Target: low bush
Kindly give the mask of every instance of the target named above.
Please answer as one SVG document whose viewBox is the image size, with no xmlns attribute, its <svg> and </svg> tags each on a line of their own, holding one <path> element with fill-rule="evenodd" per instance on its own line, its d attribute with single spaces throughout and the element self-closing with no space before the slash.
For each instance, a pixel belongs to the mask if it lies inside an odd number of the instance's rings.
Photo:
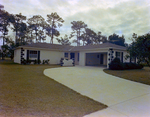
<svg viewBox="0 0 150 117">
<path fill-rule="evenodd" d="M 31 64 L 31 60 L 29 59 L 27 59 L 26 62 L 27 64 Z"/>
<path fill-rule="evenodd" d="M 134 69 L 142 69 L 143 67 L 144 66 L 139 64 L 133 63 L 121 63 L 119 58 L 115 58 L 109 65 L 109 69 L 114 70 L 121 70 Z"/>
<path fill-rule="evenodd" d="M 124 69 L 142 69 L 143 67 L 143 65 L 134 63 L 123 63 L 124 65 Z"/>
<path fill-rule="evenodd" d="M 144 62 L 140 63 L 140 64 L 146 67 L 148 67 L 148 64 Z"/>
<path fill-rule="evenodd" d="M 41 60 L 37 60 L 38 64 L 41 64 Z"/>
<path fill-rule="evenodd" d="M 43 60 L 43 63 L 41 64 L 49 64 L 49 60 L 50 61 L 48 58 L 47 60 Z"/>
<path fill-rule="evenodd" d="M 123 70 L 123 64 L 121 63 L 119 58 L 115 58 L 109 65 L 109 69 L 114 70 Z"/>
<path fill-rule="evenodd" d="M 114 70 L 123 70 L 124 68 L 124 67 L 123 63 L 112 63 L 109 65 L 109 69 Z"/>
<path fill-rule="evenodd" d="M 39 63 L 38 62 L 35 58 L 34 63 L 35 64 Z"/>
<path fill-rule="evenodd" d="M 26 65 L 27 64 L 27 60 L 23 59 L 21 62 L 21 64 Z"/>
</svg>

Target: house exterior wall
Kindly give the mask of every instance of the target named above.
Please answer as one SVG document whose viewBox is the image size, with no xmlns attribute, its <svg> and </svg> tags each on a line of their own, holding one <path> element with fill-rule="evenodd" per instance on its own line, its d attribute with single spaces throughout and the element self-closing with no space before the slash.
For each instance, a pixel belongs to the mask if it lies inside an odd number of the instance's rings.
<svg viewBox="0 0 150 117">
<path fill-rule="evenodd" d="M 84 66 L 85 66 L 85 52 L 80 52 L 79 55 L 80 53 L 79 60 L 79 65 Z"/>
<path fill-rule="evenodd" d="M 78 53 L 80 52 L 75 52 L 75 65 L 79 65 L 78 57 Z M 79 56 L 80 56 L 80 55 L 79 54 Z M 79 60 L 80 60 L 80 59 L 79 58 Z"/>
<path fill-rule="evenodd" d="M 50 60 L 50 64 L 60 64 L 60 59 L 64 57 L 64 52 L 54 51 L 44 50 L 30 49 L 24 49 L 23 55 L 24 53 L 23 57 L 26 61 L 27 57 L 27 50 L 31 50 L 40 51 L 40 58 L 41 62 L 44 60 L 49 59 Z M 14 62 L 17 63 L 21 64 L 21 49 L 18 49 L 14 51 Z M 33 60 L 37 59 L 36 57 L 35 59 L 31 59 Z"/>
<path fill-rule="evenodd" d="M 18 49 L 14 51 L 14 61 L 15 63 L 19 63 L 20 65 L 21 61 L 21 49 Z"/>
<path fill-rule="evenodd" d="M 24 49 L 24 58 L 26 61 L 27 57 L 27 51 L 28 50 Z"/>
<path fill-rule="evenodd" d="M 103 57 L 104 63 L 102 64 L 107 65 L 107 54 L 104 54 L 104 59 Z"/>
<path fill-rule="evenodd" d="M 42 61 L 48 59 L 50 60 L 50 64 L 60 64 L 60 59 L 64 57 L 64 52 L 52 51 L 40 50 L 40 60 Z"/>
</svg>

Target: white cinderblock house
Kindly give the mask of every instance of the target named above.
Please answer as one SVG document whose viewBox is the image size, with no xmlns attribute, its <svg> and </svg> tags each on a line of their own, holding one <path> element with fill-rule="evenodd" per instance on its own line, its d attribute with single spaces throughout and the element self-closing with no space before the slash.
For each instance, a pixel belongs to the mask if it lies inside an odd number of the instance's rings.
<svg viewBox="0 0 150 117">
<path fill-rule="evenodd" d="M 21 46 L 17 47 L 14 52 L 14 62 L 19 64 L 21 63 L 21 59 L 24 59 L 29 60 L 27 59 L 33 60 L 37 59 L 42 61 L 43 60 L 48 59 L 50 60 L 50 64 L 60 64 L 60 60 L 61 58 L 70 59 L 74 59 L 75 61 L 75 65 L 88 66 L 107 66 L 108 68 L 109 63 L 116 57 L 121 58 L 119 59 L 123 62 L 128 62 L 131 60 L 127 59 L 126 61 L 125 57 L 128 53 L 127 52 L 126 47 L 121 46 L 110 43 L 106 43 L 97 45 L 77 46 L 70 46 L 54 44 L 42 43 L 34 43 L 29 45 Z"/>
</svg>

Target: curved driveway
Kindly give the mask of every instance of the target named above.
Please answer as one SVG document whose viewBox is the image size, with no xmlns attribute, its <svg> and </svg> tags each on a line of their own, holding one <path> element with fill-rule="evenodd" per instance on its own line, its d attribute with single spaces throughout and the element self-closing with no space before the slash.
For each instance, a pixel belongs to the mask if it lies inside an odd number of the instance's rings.
<svg viewBox="0 0 150 117">
<path fill-rule="evenodd" d="M 73 67 L 64 67 L 48 69 L 44 70 L 44 74 L 49 77 L 70 88 L 78 92 L 83 95 L 87 96 L 95 100 L 105 104 L 108 105 L 108 108 L 85 116 L 86 117 L 99 117 L 103 116 L 108 117 L 118 117 L 116 116 L 123 117 L 145 117 L 150 116 L 150 86 L 123 79 L 110 75 L 107 74 L 103 72 L 103 68 L 99 67 L 88 67 L 77 66 Z"/>
</svg>

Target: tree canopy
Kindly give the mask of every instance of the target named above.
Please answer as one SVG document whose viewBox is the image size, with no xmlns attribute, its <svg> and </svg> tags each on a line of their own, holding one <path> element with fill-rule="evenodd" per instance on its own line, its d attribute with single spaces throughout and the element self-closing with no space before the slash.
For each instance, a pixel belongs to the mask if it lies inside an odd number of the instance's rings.
<svg viewBox="0 0 150 117">
<path fill-rule="evenodd" d="M 63 39 L 61 36 L 61 38 L 57 38 L 58 43 L 61 43 L 63 45 L 71 45 L 71 42 L 69 42 L 69 38 L 66 34 Z"/>
<path fill-rule="evenodd" d="M 10 31 L 8 29 L 10 25 L 10 22 L 11 24 L 14 20 L 13 21 L 13 16 L 6 11 L 2 10 L 0 10 L 0 31 L 2 34 L 2 36 L 1 36 L 3 39 L 3 46 L 5 43 L 5 36 L 8 35 L 8 31 Z"/>
<path fill-rule="evenodd" d="M 60 28 L 62 25 L 64 21 L 55 11 L 54 13 L 52 13 L 49 15 L 47 15 L 47 21 L 49 24 L 46 29 L 47 31 L 48 36 L 52 37 L 51 38 L 50 43 L 54 44 L 53 43 L 53 39 L 55 35 L 57 38 L 60 34 L 58 30 L 57 31 L 58 26 Z"/>
<path fill-rule="evenodd" d="M 132 37 L 133 42 L 131 44 L 128 49 L 129 52 L 131 57 L 137 57 L 139 63 L 144 62 L 146 62 L 149 67 L 150 67 L 150 33 L 145 34 L 145 35 L 140 36 L 136 36 L 138 35 L 134 33 Z"/>
<path fill-rule="evenodd" d="M 34 15 L 34 16 L 28 19 L 27 23 L 29 24 L 29 28 L 31 33 L 31 40 L 34 34 L 34 37 L 36 37 L 36 42 L 41 42 L 41 40 L 45 40 L 46 36 L 45 38 L 44 33 L 43 31 L 47 24 L 46 23 L 44 18 L 40 15 Z"/>
<path fill-rule="evenodd" d="M 80 46 L 80 40 L 82 31 L 87 27 L 87 23 L 86 25 L 83 21 L 74 21 L 70 23 L 72 24 L 71 29 L 74 31 L 71 33 L 71 37 L 77 36 L 75 37 L 77 38 L 72 41 L 78 44 L 76 45 L 79 46 Z"/>
<path fill-rule="evenodd" d="M 15 35 L 15 42 L 19 47 L 19 45 L 23 45 L 29 43 L 45 42 L 44 41 L 49 38 L 46 37 L 48 36 L 50 37 L 50 43 L 53 44 L 54 38 L 54 37 L 59 37 L 60 33 L 58 29 L 58 28 L 62 27 L 62 26 L 64 22 L 63 18 L 59 16 L 56 12 L 52 13 L 47 15 L 47 20 L 46 20 L 40 15 L 34 15 L 30 18 L 27 19 L 26 16 L 22 15 L 21 13 L 17 14 L 15 14 L 3 15 L 4 16 L 3 18 L 1 14 L 1 23 L 2 21 L 2 19 L 6 19 L 7 22 L 9 22 L 13 24 L 13 30 L 16 34 Z M 72 21 L 71 23 L 71 27 L 72 31 L 69 38 L 73 38 L 73 43 L 77 43 L 77 46 L 83 45 L 83 46 L 91 44 L 91 45 L 104 43 L 108 41 L 108 42 L 116 44 L 123 46 L 125 46 L 125 39 L 123 35 L 121 37 L 114 33 L 114 34 L 109 36 L 108 40 L 107 41 L 107 37 L 103 35 L 102 34 L 99 30 L 99 32 L 96 32 L 92 29 L 88 28 L 87 24 L 82 21 Z M 6 33 L 2 33 L 4 38 L 8 31 L 7 27 L 8 28 L 9 23 L 8 24 L 7 26 L 2 23 L 0 25 L 0 27 L 4 27 L 3 30 Z M 64 38 L 55 38 L 58 42 L 64 41 L 65 35 Z M 6 12 L 3 10 L 1 10 L 2 13 Z M 5 41 L 6 40 L 2 41 L 5 42 Z"/>
<path fill-rule="evenodd" d="M 25 34 L 26 32 L 27 26 L 25 22 L 26 18 L 26 16 L 25 16 L 20 13 L 18 14 L 13 15 L 13 19 L 12 17 L 13 21 L 13 31 L 16 33 L 15 38 L 15 42 L 18 46 L 22 43 L 24 38 L 25 38 Z"/>
<path fill-rule="evenodd" d="M 125 46 L 125 40 L 124 35 L 120 36 L 114 33 L 114 34 L 109 36 L 108 38 L 108 42 L 118 45 L 123 46 Z"/>
</svg>

